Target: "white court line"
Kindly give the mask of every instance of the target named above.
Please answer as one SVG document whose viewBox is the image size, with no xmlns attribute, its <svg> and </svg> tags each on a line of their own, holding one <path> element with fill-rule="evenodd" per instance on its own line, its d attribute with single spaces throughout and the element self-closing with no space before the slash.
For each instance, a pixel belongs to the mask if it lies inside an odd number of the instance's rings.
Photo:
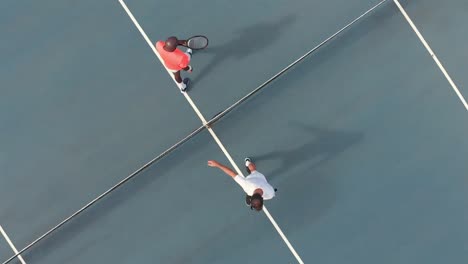
<svg viewBox="0 0 468 264">
<path fill-rule="evenodd" d="M 468 104 L 462 94 L 459 90 L 456 85 L 451 78 L 448 73 L 445 69 L 442 64 L 437 57 L 415 25 L 409 16 L 401 5 L 398 0 L 394 0 L 394 2 L 397 6 L 418 37 L 425 47 L 440 69 L 455 92 L 458 96 L 460 100 L 463 104 L 464 105 L 466 110 L 468 111 Z"/>
<path fill-rule="evenodd" d="M 238 174 L 244 177 L 242 172 L 234 161 L 231 156 L 215 133 L 207 124 L 206 120 L 197 107 L 191 98 L 187 93 L 183 93 L 184 96 L 193 109 L 212 136 Z M 155 47 L 137 21 L 123 0 L 118 0 L 126 12 L 142 35 L 161 63 L 166 69 L 168 73 L 174 81 L 177 84 L 172 74 L 164 65 L 163 61 L 161 57 L 158 53 Z M 302 264 L 304 263 L 287 238 L 284 234 L 279 226 L 265 206 L 264 206 L 263 210 L 266 215 L 281 237 L 287 246 L 298 262 L 298 263 Z"/>
<path fill-rule="evenodd" d="M 0 230 L 1 234 L 2 234 L 9 245 L 16 255 L 17 254 L 18 254 L 18 250 L 17 249 L 14 245 L 9 237 L 6 233 L 2 226 L 0 224 Z M 18 259 L 19 259 L 22 264 L 27 264 L 21 255 L 18 255 Z"/>
</svg>

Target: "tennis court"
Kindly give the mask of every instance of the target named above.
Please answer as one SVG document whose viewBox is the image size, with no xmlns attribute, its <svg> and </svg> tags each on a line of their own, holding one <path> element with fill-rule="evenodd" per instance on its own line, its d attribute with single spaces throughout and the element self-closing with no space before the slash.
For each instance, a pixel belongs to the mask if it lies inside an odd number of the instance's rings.
<svg viewBox="0 0 468 264">
<path fill-rule="evenodd" d="M 246 156 L 252 156 L 260 169 L 279 190 L 276 198 L 266 204 L 270 212 L 305 263 L 461 263 L 468 259 L 466 172 L 468 168 L 467 111 L 412 29 L 392 1 L 388 1 L 259 91 L 211 126 L 239 166 Z M 202 125 L 200 121 L 117 1 L 63 1 L 59 3 L 48 1 L 14 1 L 0 11 L 0 27 L 4 41 L 0 42 L 4 62 L 0 66 L 3 95 L 0 100 L 1 144 L 0 224 L 20 250 L 92 200 Z M 205 164 L 209 158 L 230 164 L 208 131 L 203 130 L 22 254 L 27 263 L 134 263 L 139 261 L 162 263 L 298 263 L 264 214 L 252 212 L 244 205 L 243 192 L 230 178 Z M 192 77 L 194 84 L 188 94 L 207 119 L 227 108 L 374 5 L 379 1 L 276 1 L 210 1 L 203 3 L 188 1 L 171 2 L 127 0 L 127 5 L 153 42 L 171 35 L 205 34 L 211 39 L 208 49 L 194 54 Z M 468 53 L 464 44 L 467 4 L 461 1 L 438 2 L 430 0 L 401 2 L 458 86 L 461 93 L 466 95 Z M 2 263 L 14 254 L 2 237 L 0 245 Z M 177 10 L 177 20 L 169 10 Z"/>
<path fill-rule="evenodd" d="M 1 256 L 8 256 L 13 255 L 13 253 L 11 249 L 6 242 L 2 241 L 2 243 L 0 245 L 0 252 Z"/>
</svg>

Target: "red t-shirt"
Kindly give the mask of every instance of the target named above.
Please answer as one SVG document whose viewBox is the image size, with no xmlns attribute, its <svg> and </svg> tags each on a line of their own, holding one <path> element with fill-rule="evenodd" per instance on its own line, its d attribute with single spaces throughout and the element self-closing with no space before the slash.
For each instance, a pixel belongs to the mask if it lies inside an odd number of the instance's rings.
<svg viewBox="0 0 468 264">
<path fill-rule="evenodd" d="M 176 49 L 172 52 L 167 51 L 163 49 L 165 42 L 163 41 L 158 41 L 156 44 L 156 49 L 162 58 L 166 67 L 171 70 L 180 70 L 188 66 L 190 62 L 190 56 L 178 49 Z"/>
</svg>

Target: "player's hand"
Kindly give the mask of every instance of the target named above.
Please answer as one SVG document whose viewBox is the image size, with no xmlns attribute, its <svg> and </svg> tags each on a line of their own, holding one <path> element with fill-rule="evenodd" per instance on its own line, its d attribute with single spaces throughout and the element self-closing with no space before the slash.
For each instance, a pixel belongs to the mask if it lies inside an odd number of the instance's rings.
<svg viewBox="0 0 468 264">
<path fill-rule="evenodd" d="M 219 163 L 217 161 L 213 160 L 208 160 L 208 166 L 213 167 L 218 167 Z"/>
</svg>

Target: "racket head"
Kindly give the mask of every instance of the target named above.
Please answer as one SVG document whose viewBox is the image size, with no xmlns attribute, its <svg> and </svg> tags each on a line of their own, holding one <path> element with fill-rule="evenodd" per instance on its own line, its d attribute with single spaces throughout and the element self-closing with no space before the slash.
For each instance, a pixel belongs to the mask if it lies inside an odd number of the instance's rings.
<svg viewBox="0 0 468 264">
<path fill-rule="evenodd" d="M 206 36 L 200 35 L 195 35 L 197 36 L 193 36 L 188 39 L 187 38 L 187 43 L 186 47 L 190 48 L 193 50 L 199 50 L 204 49 L 208 46 L 209 42 L 208 38 Z"/>
</svg>

